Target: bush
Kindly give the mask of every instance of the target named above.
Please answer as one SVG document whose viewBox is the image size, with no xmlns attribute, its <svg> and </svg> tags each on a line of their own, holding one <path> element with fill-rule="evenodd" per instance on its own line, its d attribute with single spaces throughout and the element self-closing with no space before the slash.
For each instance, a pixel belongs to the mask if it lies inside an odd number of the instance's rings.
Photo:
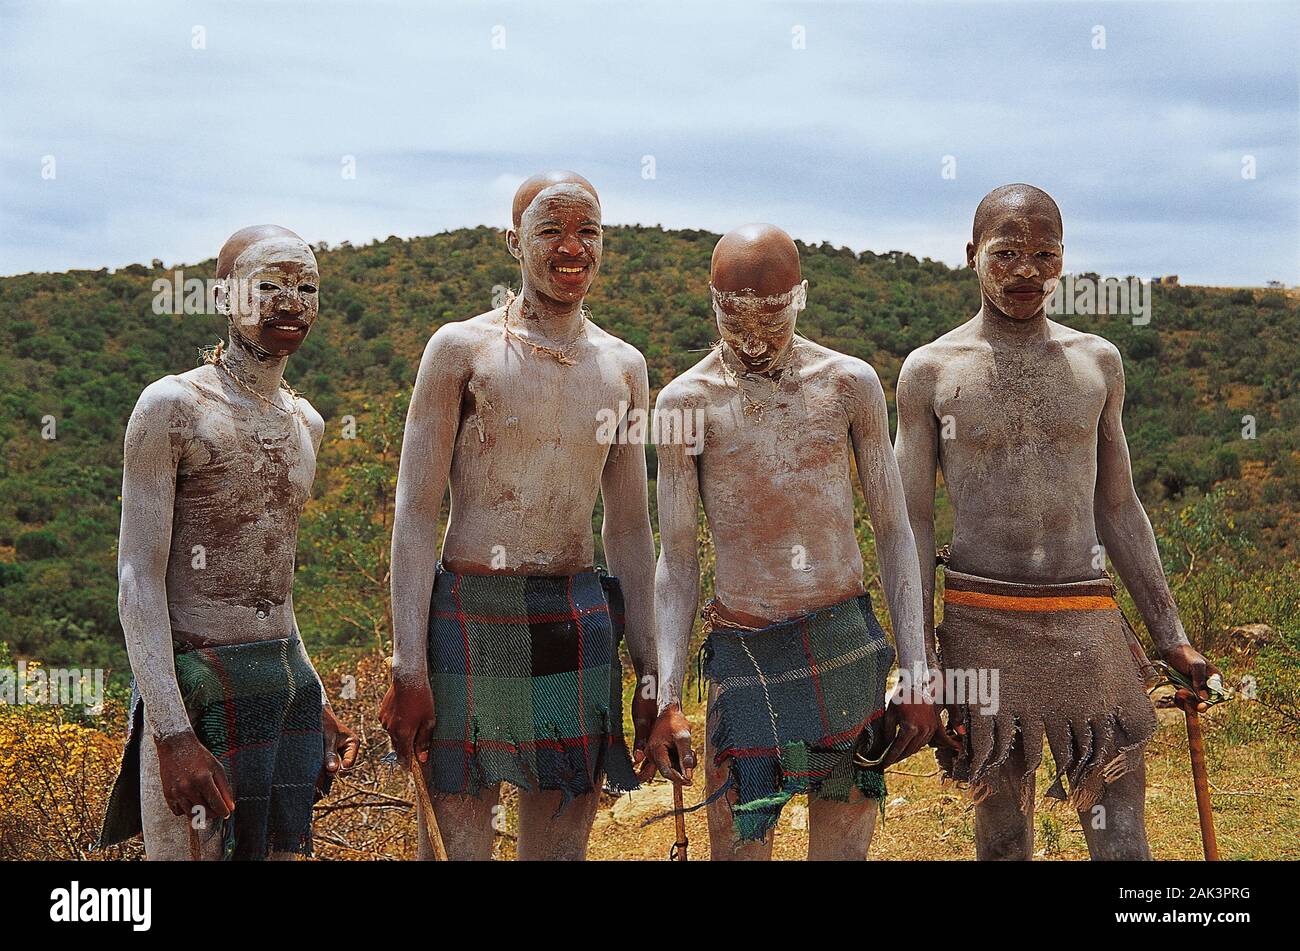
<svg viewBox="0 0 1300 951">
<path fill-rule="evenodd" d="M 15 547 L 18 558 L 24 561 L 33 561 L 55 557 L 63 551 L 62 541 L 54 533 L 47 530 L 42 529 L 27 532 L 18 536 L 15 542 Z"/>
<path fill-rule="evenodd" d="M 140 854 L 140 846 L 133 843 L 92 854 L 89 846 L 97 839 L 101 820 L 121 753 L 121 745 L 100 730 L 64 721 L 58 707 L 0 705 L 0 860 L 54 860 L 127 857 Z"/>
</svg>

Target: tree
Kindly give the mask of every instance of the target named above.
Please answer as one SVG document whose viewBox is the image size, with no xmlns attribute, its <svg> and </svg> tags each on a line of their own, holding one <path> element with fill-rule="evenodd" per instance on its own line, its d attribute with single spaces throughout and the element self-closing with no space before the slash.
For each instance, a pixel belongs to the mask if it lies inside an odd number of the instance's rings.
<svg viewBox="0 0 1300 951">
<path fill-rule="evenodd" d="M 326 430 L 317 477 L 325 476 L 325 492 L 310 502 L 300 527 L 297 590 L 302 592 L 301 603 L 295 602 L 296 612 L 309 634 L 333 644 L 371 643 L 382 652 L 387 652 L 393 635 L 389 595 L 391 531 L 400 445 L 408 400 L 405 395 L 391 396 L 375 406 L 365 402 L 355 424 L 355 438 L 348 438 L 349 429 Z"/>
</svg>

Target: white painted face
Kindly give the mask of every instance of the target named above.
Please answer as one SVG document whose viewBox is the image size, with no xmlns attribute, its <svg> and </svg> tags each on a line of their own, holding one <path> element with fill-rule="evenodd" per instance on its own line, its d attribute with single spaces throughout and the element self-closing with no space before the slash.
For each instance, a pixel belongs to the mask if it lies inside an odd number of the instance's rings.
<svg viewBox="0 0 1300 951">
<path fill-rule="evenodd" d="M 285 356 L 298 350 L 319 314 L 319 271 L 313 252 L 302 240 L 285 236 L 274 236 L 252 243 L 236 258 L 225 288 L 230 307 L 229 316 L 232 326 L 242 337 L 274 356 Z"/>
<path fill-rule="evenodd" d="M 550 186 L 537 194 L 522 215 L 519 230 L 508 235 L 508 245 L 513 255 L 520 261 L 525 278 L 533 289 L 552 300 L 568 303 L 580 302 L 588 291 L 599 269 L 603 248 L 599 204 L 587 190 L 576 184 L 567 182 Z"/>
<path fill-rule="evenodd" d="M 750 372 L 765 372 L 773 368 L 776 361 L 786 352 L 793 337 L 798 313 L 806 306 L 806 279 L 780 295 L 761 296 L 752 290 L 720 291 L 710 285 L 714 313 L 721 338 L 736 354 Z"/>
<path fill-rule="evenodd" d="M 1008 214 L 986 226 L 979 246 L 968 252 L 971 265 L 976 270 L 984 296 L 1003 314 L 1016 320 L 1031 319 L 1043 311 L 1045 303 L 1055 290 L 1062 272 L 1063 250 L 1059 225 L 1052 216 L 1040 214 Z"/>
</svg>

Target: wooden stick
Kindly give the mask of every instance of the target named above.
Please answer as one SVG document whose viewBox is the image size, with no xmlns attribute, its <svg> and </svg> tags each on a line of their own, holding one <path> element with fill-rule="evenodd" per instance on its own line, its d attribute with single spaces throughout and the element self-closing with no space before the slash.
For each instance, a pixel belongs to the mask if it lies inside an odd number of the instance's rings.
<svg viewBox="0 0 1300 951">
<path fill-rule="evenodd" d="M 427 841 L 433 853 L 433 861 L 447 861 L 448 859 L 425 780 L 421 764 L 413 756 L 410 769 L 415 782 L 417 797 L 417 807 L 423 815 Z"/>
<path fill-rule="evenodd" d="M 192 824 L 188 825 L 190 860 L 196 862 L 201 861 L 202 857 L 201 846 L 200 840 L 197 832 Z"/>
<path fill-rule="evenodd" d="M 689 842 L 686 832 L 682 785 L 677 783 L 673 783 L 676 833 L 676 840 L 670 853 L 670 860 L 684 862 L 688 860 L 688 852 Z"/>
<path fill-rule="evenodd" d="M 1202 732 L 1198 714 L 1193 711 L 1185 711 L 1191 764 L 1205 861 L 1219 861 L 1219 856 L 1211 806 L 1208 778 L 1205 760 Z"/>
</svg>

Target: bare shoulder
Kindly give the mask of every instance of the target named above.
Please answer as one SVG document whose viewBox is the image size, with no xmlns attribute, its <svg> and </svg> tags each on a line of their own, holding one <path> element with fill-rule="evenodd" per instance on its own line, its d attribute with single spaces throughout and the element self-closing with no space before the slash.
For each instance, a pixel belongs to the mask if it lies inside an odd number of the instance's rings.
<svg viewBox="0 0 1300 951">
<path fill-rule="evenodd" d="M 798 337 L 798 343 L 803 355 L 801 361 L 806 372 L 811 376 L 828 381 L 837 389 L 846 395 L 858 401 L 883 402 L 883 387 L 875 369 L 864 360 Z"/>
<path fill-rule="evenodd" d="M 802 351 L 807 355 L 804 359 L 805 365 L 811 365 L 816 371 L 828 373 L 837 379 L 843 379 L 850 382 L 879 385 L 879 377 L 873 367 L 863 359 L 831 349 L 803 338 L 798 338 L 798 343 Z"/>
<path fill-rule="evenodd" d="M 720 361 L 718 350 L 711 350 L 705 357 L 664 386 L 660 392 L 656 404 L 657 408 L 666 409 L 694 407 L 701 406 L 708 402 L 710 391 L 721 382 Z"/>
<path fill-rule="evenodd" d="M 462 375 L 470 369 L 477 354 L 492 341 L 502 337 L 501 318 L 504 308 L 496 309 L 467 319 L 448 322 L 437 328 L 430 338 L 423 352 L 419 374 L 421 378 L 427 378 L 430 373 L 440 376 L 447 374 Z"/>
<path fill-rule="evenodd" d="M 1123 376 L 1123 361 L 1119 350 L 1114 344 L 1102 337 L 1095 334 L 1079 331 L 1051 321 L 1051 335 L 1062 347 L 1095 365 L 1109 380 Z"/>
<path fill-rule="evenodd" d="M 296 407 L 301 413 L 311 433 L 314 440 L 319 440 L 323 434 L 325 426 L 323 417 L 305 397 L 296 394 L 294 398 Z"/>
<path fill-rule="evenodd" d="M 930 342 L 915 349 L 906 357 L 900 370 L 899 386 L 909 385 L 914 386 L 932 383 L 938 378 L 943 367 L 977 349 L 987 349 L 987 345 L 980 341 L 976 333 L 976 319 L 971 319 Z"/>
<path fill-rule="evenodd" d="M 149 384 L 141 393 L 127 423 L 124 438 L 124 464 L 129 473 L 141 465 L 153 467 L 163 444 L 170 446 L 173 453 L 194 431 L 199 403 L 206 398 L 197 385 L 212 367 L 199 367 L 184 374 L 166 376 Z"/>
<path fill-rule="evenodd" d="M 610 357 L 625 371 L 646 373 L 646 362 L 643 354 L 634 346 L 595 324 L 588 320 L 587 327 L 587 338 L 601 353 Z"/>
<path fill-rule="evenodd" d="M 910 352 L 904 360 L 900 370 L 900 386 L 904 381 L 915 383 L 935 376 L 943 363 L 943 356 L 941 348 L 936 347 L 937 341 L 922 346 Z"/>
<path fill-rule="evenodd" d="M 505 308 L 497 308 L 470 318 L 448 322 L 437 328 L 429 340 L 429 347 L 438 349 L 445 352 L 451 352 L 459 349 L 477 347 L 493 336 L 501 336 L 502 316 Z"/>
<path fill-rule="evenodd" d="M 171 419 L 180 414 L 188 415 L 201 397 L 200 389 L 210 376 L 213 368 L 206 366 L 201 366 L 181 374 L 164 376 L 145 387 L 138 399 L 131 419 Z"/>
</svg>

